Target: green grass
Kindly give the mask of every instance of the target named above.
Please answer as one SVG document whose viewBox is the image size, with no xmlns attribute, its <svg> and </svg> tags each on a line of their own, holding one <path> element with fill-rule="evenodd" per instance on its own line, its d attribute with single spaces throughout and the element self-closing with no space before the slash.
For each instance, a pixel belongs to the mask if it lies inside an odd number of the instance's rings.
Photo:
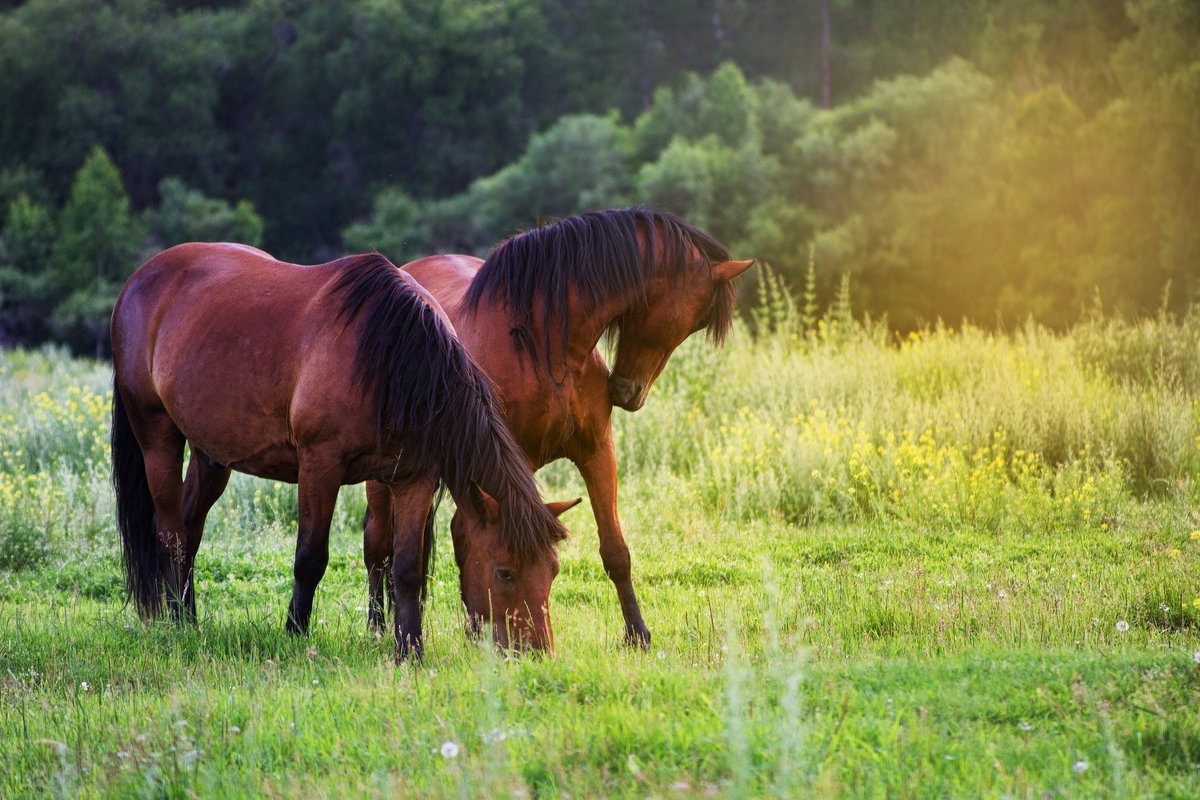
<svg viewBox="0 0 1200 800">
<path fill-rule="evenodd" d="M 1200 543 L 1196 320 L 1160 318 L 1135 324 L 1099 318 L 1062 336 L 1031 327 L 1009 335 L 941 329 L 893 343 L 877 328 L 829 320 L 809 332 L 789 308 L 760 310 L 757 341 L 740 328 L 720 354 L 690 340 L 674 359 L 642 412 L 617 416 L 624 521 L 653 646 L 645 653 L 624 649 L 619 608 L 599 561 L 590 512 L 582 505 L 564 518 L 572 530 L 552 596 L 558 654 L 511 660 L 465 638 L 444 518 L 427 621 L 427 656 L 423 665 L 393 665 L 392 642 L 365 634 L 365 575 L 360 550 L 361 488 L 344 489 L 336 517 L 330 568 L 318 592 L 313 635 L 304 641 L 283 635 L 296 514 L 292 488 L 237 476 L 213 513 L 198 562 L 199 626 L 141 625 L 124 601 L 106 461 L 107 367 L 49 352 L 0 354 L 0 797 L 270 796 L 583 797 L 1123 798 L 1200 796 Z M 563 462 L 541 472 L 547 500 L 583 494 L 579 475 Z"/>
</svg>

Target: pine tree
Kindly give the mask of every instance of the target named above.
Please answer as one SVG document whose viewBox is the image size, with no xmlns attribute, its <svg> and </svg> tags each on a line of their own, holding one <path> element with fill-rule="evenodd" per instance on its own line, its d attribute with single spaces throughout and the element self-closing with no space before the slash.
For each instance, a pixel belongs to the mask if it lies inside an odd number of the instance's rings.
<svg viewBox="0 0 1200 800">
<path fill-rule="evenodd" d="M 50 307 L 46 269 L 55 237 L 55 223 L 50 210 L 21 193 L 9 204 L 0 238 L 0 338 L 0 344 L 21 343 L 30 344 L 45 338 L 47 332 L 45 323 Z"/>
<path fill-rule="evenodd" d="M 50 257 L 50 287 L 55 302 L 50 324 L 60 338 L 78 349 L 92 342 L 98 358 L 106 350 L 108 321 L 119 286 L 136 266 L 137 251 L 144 238 L 141 226 L 131 213 L 129 200 L 123 187 L 119 170 L 105 151 L 98 146 L 93 149 L 76 176 L 59 221 L 59 234 Z"/>
</svg>

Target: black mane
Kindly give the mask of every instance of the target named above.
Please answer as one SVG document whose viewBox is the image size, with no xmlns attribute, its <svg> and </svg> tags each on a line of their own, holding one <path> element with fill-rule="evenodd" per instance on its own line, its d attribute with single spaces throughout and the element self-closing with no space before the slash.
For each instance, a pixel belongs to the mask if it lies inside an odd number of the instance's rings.
<svg viewBox="0 0 1200 800">
<path fill-rule="evenodd" d="M 343 271 L 332 290 L 341 296 L 339 318 L 355 325 L 358 344 L 354 366 L 362 395 L 375 399 L 379 443 L 397 435 L 434 469 L 456 499 L 465 503 L 472 481 L 500 501 L 502 512 L 500 536 L 502 544 L 521 560 L 536 560 L 566 536 L 565 529 L 542 502 L 525 456 L 510 435 L 490 383 L 443 321 L 401 277 L 395 265 L 378 253 L 343 259 Z"/>
<path fill-rule="evenodd" d="M 566 218 L 511 237 L 493 249 L 472 282 L 462 302 L 473 311 L 482 299 L 506 301 L 519 324 L 525 324 L 538 301 L 545 305 L 548 319 L 557 319 L 565 348 L 570 322 L 567 318 L 568 287 L 573 287 L 591 309 L 614 295 L 626 294 L 644 300 L 646 280 L 662 272 L 672 277 L 698 267 L 706 269 L 731 257 L 727 248 L 705 233 L 667 212 L 635 207 L 590 212 Z M 731 324 L 735 297 L 731 281 L 717 290 L 707 329 L 710 340 L 721 344 Z M 609 322 L 605 333 L 618 338 L 625 313 Z M 707 263 L 697 265 L 692 254 L 693 247 Z M 547 324 L 546 356 L 549 360 L 549 328 Z M 626 313 L 638 311 L 636 300 Z M 644 234 L 644 244 L 639 246 L 638 233 Z"/>
</svg>

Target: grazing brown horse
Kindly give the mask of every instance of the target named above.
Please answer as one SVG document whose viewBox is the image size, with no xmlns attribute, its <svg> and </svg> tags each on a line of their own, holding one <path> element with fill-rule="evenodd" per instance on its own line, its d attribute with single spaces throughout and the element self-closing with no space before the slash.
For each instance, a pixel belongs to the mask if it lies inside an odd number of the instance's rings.
<svg viewBox="0 0 1200 800">
<path fill-rule="evenodd" d="M 193 566 L 208 511 L 225 488 L 231 470 L 298 484 L 299 514 L 293 590 L 286 624 L 291 633 L 307 633 L 315 589 L 327 566 L 329 525 L 340 485 L 375 480 L 397 510 L 422 531 L 437 481 L 444 481 L 457 502 L 473 548 L 484 551 L 498 588 L 473 613 L 501 613 L 506 624 L 496 625 L 497 643 L 550 647 L 549 588 L 558 568 L 554 545 L 566 535 L 553 510 L 541 503 L 528 463 L 510 436 L 489 382 L 440 316 L 435 302 L 381 255 L 352 256 L 317 266 L 287 265 L 254 248 L 224 244 L 185 244 L 157 254 L 132 275 L 117 300 L 111 327 L 114 357 L 113 472 L 128 591 L 144 618 L 161 614 L 164 594 L 174 618 L 195 620 Z M 420 599 L 433 541 L 418 541 L 414 558 L 406 551 L 393 561 L 398 610 L 398 654 L 420 646 Z M 185 440 L 191 448 L 186 484 L 181 477 Z"/>
<path fill-rule="evenodd" d="M 637 411 L 674 349 L 691 334 L 705 328 L 713 341 L 720 344 L 731 323 L 735 297 L 733 280 L 754 262 L 730 260 L 725 246 L 671 214 L 637 208 L 587 213 L 521 234 L 498 245 L 485 261 L 466 256 L 434 256 L 409 263 L 401 269 L 415 276 L 447 309 L 463 344 L 496 385 L 511 432 L 535 469 L 560 458 L 569 458 L 582 473 L 597 522 L 602 562 L 618 593 L 628 642 L 648 646 L 650 639 L 632 584 L 629 553 L 617 514 L 617 471 L 611 426 L 612 405 Z M 365 525 L 365 559 L 371 576 L 371 625 L 382 627 L 382 579 L 387 573 L 386 553 L 403 549 L 392 540 L 419 537 L 410 523 L 395 518 L 388 493 L 368 484 L 368 510 Z M 470 562 L 477 551 L 465 529 L 466 519 L 454 518 L 452 529 L 458 563 Z M 595 347 L 606 332 L 617 339 L 615 366 L 611 372 Z M 478 605 L 468 569 L 459 571 L 467 610 Z"/>
</svg>

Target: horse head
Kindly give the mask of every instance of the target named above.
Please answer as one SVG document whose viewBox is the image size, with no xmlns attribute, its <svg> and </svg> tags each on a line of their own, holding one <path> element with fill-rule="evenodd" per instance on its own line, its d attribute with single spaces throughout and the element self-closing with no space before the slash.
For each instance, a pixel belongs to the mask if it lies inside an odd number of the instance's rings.
<svg viewBox="0 0 1200 800">
<path fill-rule="evenodd" d="M 732 280 L 755 263 L 752 259 L 744 261 L 724 261 L 712 264 L 710 269 L 692 269 L 675 276 L 660 275 L 647 284 L 646 303 L 637 310 L 626 313 L 621 320 L 615 361 L 608 380 L 610 400 L 615 405 L 628 411 L 635 411 L 641 408 L 654 381 L 662 371 L 674 350 L 691 334 L 707 328 L 712 339 L 721 341 L 732 319 L 733 292 Z"/>
<path fill-rule="evenodd" d="M 553 650 L 553 634 L 549 608 L 550 587 L 559 570 L 558 557 L 553 547 L 522 557 L 504 544 L 501 534 L 501 521 L 505 512 L 500 503 L 476 485 L 472 483 L 469 502 L 460 504 L 451 524 L 456 561 L 459 567 L 461 595 L 474 630 L 482 623 L 492 624 L 495 645 L 503 648 L 545 650 Z M 580 499 L 544 504 L 556 517 L 580 502 Z"/>
</svg>

